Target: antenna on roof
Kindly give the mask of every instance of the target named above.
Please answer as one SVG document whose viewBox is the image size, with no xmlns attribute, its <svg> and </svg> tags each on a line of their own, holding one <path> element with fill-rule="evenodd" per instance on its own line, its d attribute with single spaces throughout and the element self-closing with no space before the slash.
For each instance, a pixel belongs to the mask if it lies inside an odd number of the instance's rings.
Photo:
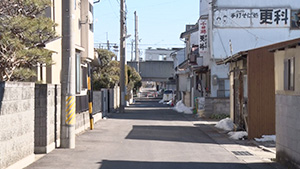
<svg viewBox="0 0 300 169">
<path fill-rule="evenodd" d="M 229 39 L 229 43 L 231 56 L 232 58 L 233 52 L 233 51 L 231 39 Z"/>
</svg>

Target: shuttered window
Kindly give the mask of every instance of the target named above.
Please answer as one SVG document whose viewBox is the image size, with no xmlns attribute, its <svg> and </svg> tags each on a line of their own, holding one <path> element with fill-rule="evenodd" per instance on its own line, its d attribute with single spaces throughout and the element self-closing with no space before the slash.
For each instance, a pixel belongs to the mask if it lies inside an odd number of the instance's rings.
<svg viewBox="0 0 300 169">
<path fill-rule="evenodd" d="M 285 59 L 284 62 L 284 90 L 294 90 L 295 88 L 295 57 L 293 57 L 291 58 Z"/>
</svg>

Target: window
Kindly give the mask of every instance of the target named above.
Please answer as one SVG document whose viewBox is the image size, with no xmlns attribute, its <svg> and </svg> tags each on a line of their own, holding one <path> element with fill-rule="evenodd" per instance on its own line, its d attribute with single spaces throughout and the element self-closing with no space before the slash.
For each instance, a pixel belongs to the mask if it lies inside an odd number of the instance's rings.
<svg viewBox="0 0 300 169">
<path fill-rule="evenodd" d="M 89 23 L 89 28 L 91 32 L 94 32 L 94 26 L 92 22 L 90 25 Z"/>
<path fill-rule="evenodd" d="M 90 2 L 89 5 L 89 11 L 92 15 L 93 18 L 93 6 Z M 91 32 L 94 32 L 94 27 L 93 23 L 89 23 L 89 28 Z M 89 19 L 91 19 L 90 17 Z"/>
<path fill-rule="evenodd" d="M 284 90 L 294 90 L 295 86 L 294 87 L 295 83 L 295 57 L 293 57 L 291 58 L 285 59 L 284 62 Z"/>
<path fill-rule="evenodd" d="M 90 2 L 89 4 L 89 10 L 92 14 L 93 12 L 93 6 Z"/>
<path fill-rule="evenodd" d="M 87 89 L 87 67 L 83 66 L 81 67 L 82 77 L 82 82 L 81 80 L 82 89 Z"/>
</svg>

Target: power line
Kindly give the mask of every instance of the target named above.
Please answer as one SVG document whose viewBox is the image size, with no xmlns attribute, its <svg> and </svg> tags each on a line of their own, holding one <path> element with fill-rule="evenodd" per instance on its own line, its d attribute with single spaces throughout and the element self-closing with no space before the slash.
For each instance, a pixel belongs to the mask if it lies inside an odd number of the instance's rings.
<svg viewBox="0 0 300 169">
<path fill-rule="evenodd" d="M 109 1 L 109 3 L 111 7 L 112 11 L 117 19 L 119 19 L 119 15 L 117 15 L 113 9 L 113 7 L 110 0 Z"/>
<path fill-rule="evenodd" d="M 147 43 L 139 43 L 139 45 L 148 46 L 146 45 L 152 46 L 150 45 L 155 46 L 172 46 L 172 45 L 176 46 L 180 46 L 180 45 L 184 46 L 186 44 L 156 44 L 152 43 L 154 44 L 150 43 L 146 44 Z M 108 44 L 105 42 L 94 42 L 94 44 Z M 118 44 L 116 43 L 112 43 L 112 42 L 109 44 Z M 131 43 L 127 43 L 127 45 L 131 45 Z"/>
</svg>

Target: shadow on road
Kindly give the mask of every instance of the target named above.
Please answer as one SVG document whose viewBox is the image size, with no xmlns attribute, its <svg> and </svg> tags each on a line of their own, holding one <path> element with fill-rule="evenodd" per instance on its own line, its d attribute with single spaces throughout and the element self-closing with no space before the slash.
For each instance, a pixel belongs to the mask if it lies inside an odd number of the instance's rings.
<svg viewBox="0 0 300 169">
<path fill-rule="evenodd" d="M 127 139 L 145 140 L 166 141 L 182 142 L 191 143 L 208 143 L 215 144 L 215 141 L 214 141 L 203 132 L 197 128 L 196 127 L 180 126 L 138 126 L 134 125 L 133 128 L 126 138 Z"/>
<path fill-rule="evenodd" d="M 240 163 L 229 163 L 199 162 L 150 162 L 128 161 L 118 161 L 102 160 L 104 161 L 98 163 L 102 166 L 98 169 L 273 169 L 273 167 L 267 163 L 250 163 L 246 164 Z"/>
<path fill-rule="evenodd" d="M 125 108 L 125 113 L 121 114 L 110 113 L 109 118 L 114 119 L 135 120 L 148 120 L 169 121 L 188 121 L 187 119 L 182 117 L 183 116 L 179 114 L 173 110 L 171 106 L 165 104 L 159 103 L 159 99 L 149 99 L 145 98 L 145 99 L 137 101 L 133 104 L 128 107 Z"/>
</svg>

